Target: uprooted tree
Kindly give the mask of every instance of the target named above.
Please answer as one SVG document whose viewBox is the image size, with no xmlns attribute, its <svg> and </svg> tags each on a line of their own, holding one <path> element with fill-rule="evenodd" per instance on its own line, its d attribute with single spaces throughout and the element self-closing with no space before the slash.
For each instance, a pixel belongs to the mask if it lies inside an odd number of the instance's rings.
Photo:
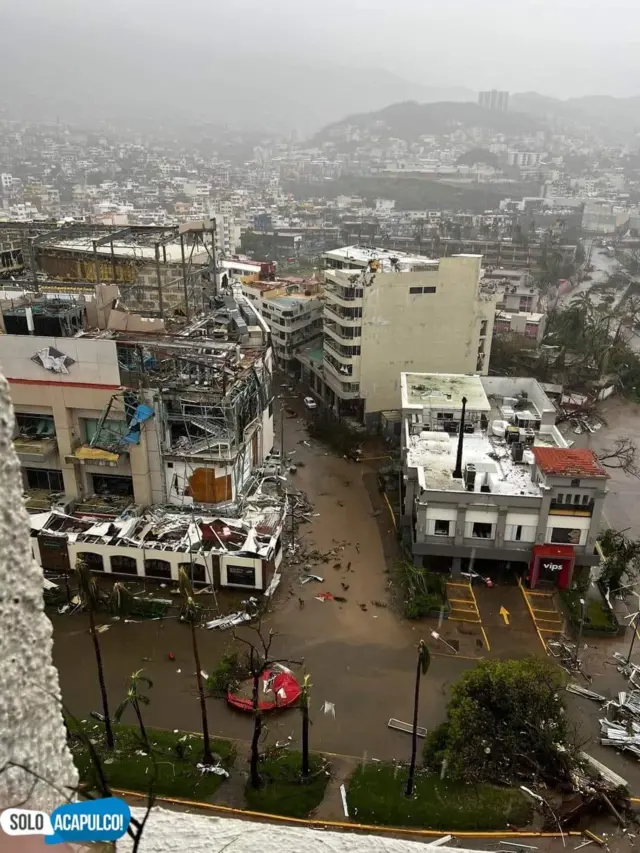
<svg viewBox="0 0 640 853">
<path fill-rule="evenodd" d="M 640 575 L 640 540 L 634 540 L 623 531 L 617 531 L 609 528 L 600 535 L 598 540 L 603 554 L 603 565 L 599 580 L 606 591 L 612 594 L 623 594 L 631 588 Z"/>
<path fill-rule="evenodd" d="M 488 782 L 500 784 L 516 781 L 538 781 L 555 786 L 568 780 L 578 751 L 570 731 L 562 695 L 562 677 L 558 668 L 545 659 L 532 657 L 523 660 L 485 661 L 467 673 L 454 685 L 445 723 L 430 733 L 425 744 L 424 755 L 426 765 L 435 771 L 445 760 L 447 776 L 465 782 Z"/>
</svg>

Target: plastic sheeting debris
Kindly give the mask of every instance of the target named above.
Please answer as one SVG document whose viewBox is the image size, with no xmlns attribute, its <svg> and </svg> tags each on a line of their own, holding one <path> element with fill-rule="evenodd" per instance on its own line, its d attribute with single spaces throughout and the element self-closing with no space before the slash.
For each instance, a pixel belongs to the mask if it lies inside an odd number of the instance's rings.
<svg viewBox="0 0 640 853">
<path fill-rule="evenodd" d="M 225 630 L 227 629 L 251 620 L 252 616 L 244 611 L 240 611 L 235 613 L 209 621 L 204 625 L 208 629 L 212 629 L 216 628 L 221 630 Z"/>
</svg>

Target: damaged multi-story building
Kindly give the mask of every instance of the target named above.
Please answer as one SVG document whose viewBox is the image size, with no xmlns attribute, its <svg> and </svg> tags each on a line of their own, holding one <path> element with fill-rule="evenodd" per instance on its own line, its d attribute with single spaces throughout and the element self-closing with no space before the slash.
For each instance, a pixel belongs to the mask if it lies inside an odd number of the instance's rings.
<svg viewBox="0 0 640 853">
<path fill-rule="evenodd" d="M 122 228 L 82 223 L 70 223 L 58 227 L 50 222 L 34 223 L 0 223 L 0 278 L 4 272 L 35 289 L 43 282 L 56 282 L 62 289 L 66 284 L 73 290 L 78 283 L 84 283 L 89 290 L 94 283 L 118 284 L 122 298 L 130 309 L 161 316 L 169 315 L 177 309 L 186 316 L 206 308 L 207 285 L 216 275 L 215 243 L 216 223 L 214 219 L 205 219 L 174 226 L 130 226 Z"/>
<path fill-rule="evenodd" d="M 488 373 L 497 294 L 494 288 L 485 288 L 481 279 L 481 255 L 458 255 L 437 259 L 363 246 L 350 246 L 325 252 L 323 336 L 322 346 L 313 345 L 298 354 L 302 376 L 318 396 L 342 415 L 352 415 L 372 428 L 384 423 L 386 411 L 397 409 L 400 372 L 413 369 L 467 373 Z"/>
<path fill-rule="evenodd" d="M 209 296 L 210 310 L 194 319 L 147 317 L 123 309 L 117 286 L 100 284 L 90 292 L 47 294 L 25 292 L 1 303 L 0 363 L 9 382 L 16 413 L 15 447 L 21 462 L 26 501 L 29 512 L 76 520 L 57 524 L 70 529 L 73 536 L 55 535 L 48 520 L 36 532 L 39 559 L 45 568 L 58 569 L 73 565 L 75 535 L 103 524 L 100 544 L 108 547 L 119 532 L 108 527 L 119 519 L 144 517 L 145 512 L 175 513 L 188 519 L 232 518 L 245 533 L 242 542 L 257 545 L 250 531 L 258 531 L 267 561 L 273 557 L 263 538 L 278 540 L 283 498 L 270 500 L 266 519 L 247 525 L 242 509 L 258 483 L 255 473 L 271 450 L 274 441 L 271 385 L 272 357 L 268 327 L 246 298 L 229 295 Z M 129 574 L 133 563 L 110 558 L 103 570 Z M 124 536 L 132 547 L 148 548 L 149 530 L 143 537 Z M 154 575 L 141 555 L 134 573 Z M 259 571 L 255 588 L 262 588 L 268 573 Z M 215 543 L 224 542 L 226 529 L 209 537 Z M 228 576 L 220 570 L 213 577 L 224 585 Z"/>
</svg>

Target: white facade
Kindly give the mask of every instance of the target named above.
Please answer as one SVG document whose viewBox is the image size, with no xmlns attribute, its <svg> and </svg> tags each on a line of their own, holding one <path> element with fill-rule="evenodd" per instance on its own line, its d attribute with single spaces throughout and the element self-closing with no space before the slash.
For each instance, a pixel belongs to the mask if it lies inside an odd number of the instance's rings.
<svg viewBox="0 0 640 853">
<path fill-rule="evenodd" d="M 326 253 L 323 377 L 335 401 L 361 400 L 364 418 L 398 407 L 400 373 L 411 369 L 461 373 L 488 372 L 492 331 L 497 295 L 484 289 L 480 282 L 481 255 L 460 255 L 434 260 L 383 250 L 349 247 Z"/>
<path fill-rule="evenodd" d="M 591 451 L 571 451 L 555 426 L 555 409 L 536 380 L 505 377 L 479 377 L 406 373 L 402 375 L 402 434 L 405 480 L 403 520 L 405 538 L 418 564 L 433 557 L 451 557 L 454 572 L 460 569 L 461 560 L 471 558 L 521 562 L 529 562 L 533 546 L 571 546 L 577 564 L 595 565 L 594 548 L 599 530 L 606 488 L 606 473 Z M 466 403 L 463 434 L 461 438 L 460 434 L 464 396 Z M 463 452 L 458 469 L 458 452 Z"/>
<path fill-rule="evenodd" d="M 297 294 L 285 296 L 262 296 L 261 301 L 261 314 L 270 327 L 272 344 L 276 361 L 279 365 L 286 368 L 294 357 L 297 351 L 319 338 L 322 332 L 323 300 L 320 295 L 310 296 Z"/>
</svg>

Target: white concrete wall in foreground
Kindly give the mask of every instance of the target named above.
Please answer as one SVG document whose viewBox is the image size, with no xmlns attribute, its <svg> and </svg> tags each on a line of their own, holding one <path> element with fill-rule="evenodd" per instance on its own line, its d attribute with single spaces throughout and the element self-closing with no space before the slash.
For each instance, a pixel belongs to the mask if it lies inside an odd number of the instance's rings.
<svg viewBox="0 0 640 853">
<path fill-rule="evenodd" d="M 230 853 L 299 853 L 305 849 L 316 853 L 425 853 L 430 838 L 422 842 L 391 838 L 385 836 L 309 829 L 304 827 L 263 823 L 219 817 L 212 817 L 167 810 L 157 807 L 152 812 L 146 825 L 141 845 L 141 853 L 174 853 L 179 850 L 191 853 L 219 853 L 228 848 Z M 118 853 L 132 853 L 132 840 L 127 837 L 118 842 Z M 468 848 L 438 846 L 438 853 L 468 853 Z M 144 816 L 144 809 L 131 809 L 134 816 L 141 820 Z"/>
<path fill-rule="evenodd" d="M 67 746 L 60 702 L 61 696 L 58 674 L 52 663 L 52 626 L 44 612 L 43 593 L 43 572 L 33 559 L 28 518 L 23 504 L 20 465 L 12 445 L 13 416 L 8 387 L 4 377 L 0 376 L 0 493 L 2 497 L 0 516 L 0 588 L 3 592 L 0 602 L 0 738 L 0 810 L 13 806 L 50 811 L 69 799 L 79 779 Z M 12 762 L 26 769 L 10 766 Z"/>
</svg>

